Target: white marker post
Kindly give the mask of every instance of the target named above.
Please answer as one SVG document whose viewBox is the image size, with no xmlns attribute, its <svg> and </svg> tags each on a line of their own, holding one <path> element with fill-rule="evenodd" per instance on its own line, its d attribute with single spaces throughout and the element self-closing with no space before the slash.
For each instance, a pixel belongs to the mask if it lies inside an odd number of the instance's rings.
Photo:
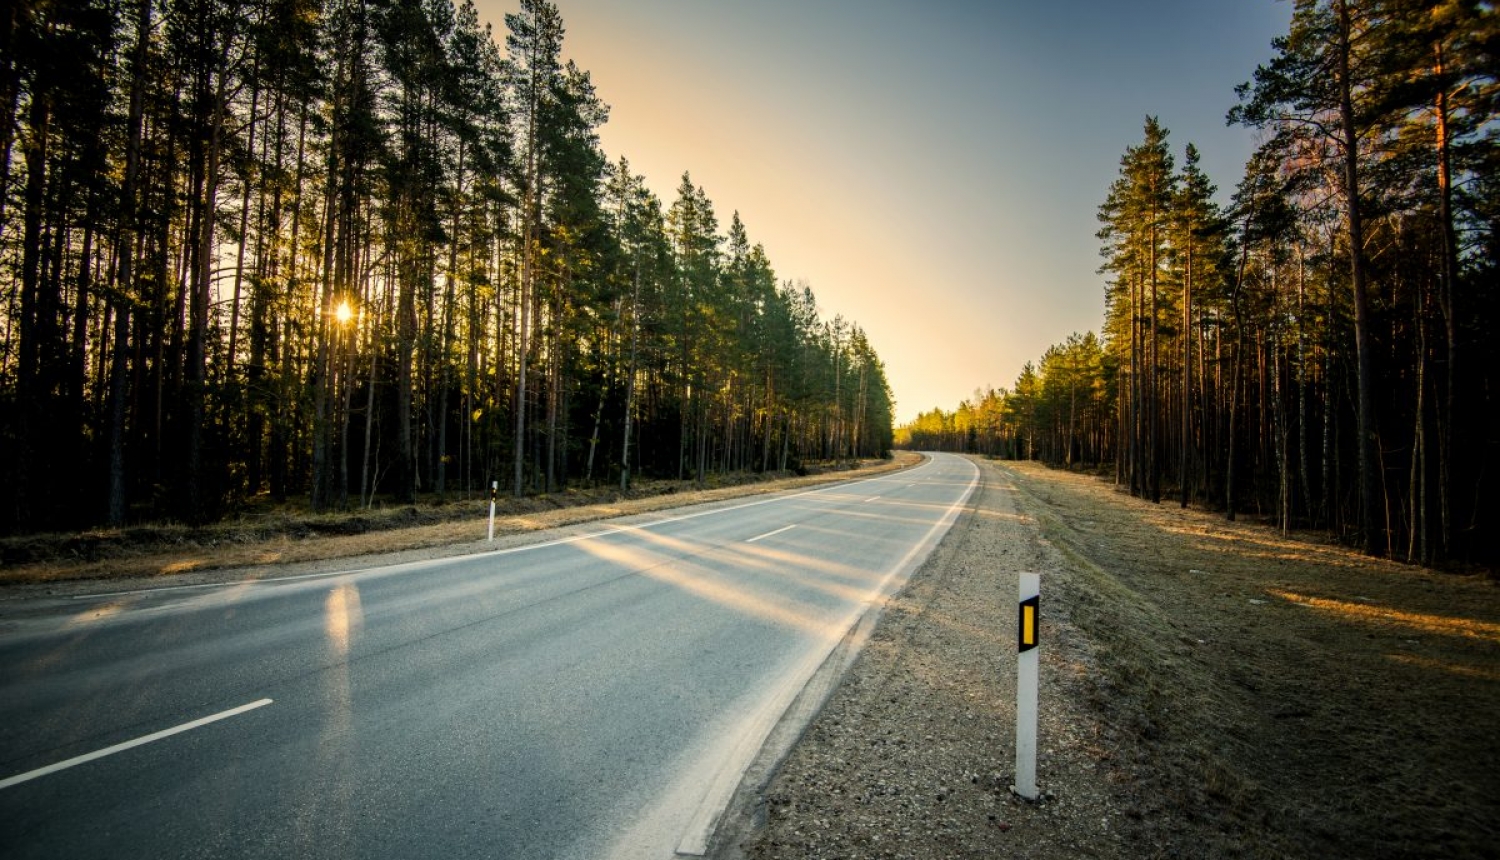
<svg viewBox="0 0 1500 860">
<path fill-rule="evenodd" d="M 1036 800 L 1039 794 L 1036 783 L 1036 769 L 1039 654 L 1037 650 L 1039 619 L 1039 573 L 1020 573 L 1019 578 L 1018 651 L 1015 784 L 1011 787 L 1014 793 L 1028 800 Z"/>
<path fill-rule="evenodd" d="M 493 543 L 494 535 L 494 526 L 497 498 L 498 480 L 492 482 L 489 510 L 488 541 Z"/>
</svg>

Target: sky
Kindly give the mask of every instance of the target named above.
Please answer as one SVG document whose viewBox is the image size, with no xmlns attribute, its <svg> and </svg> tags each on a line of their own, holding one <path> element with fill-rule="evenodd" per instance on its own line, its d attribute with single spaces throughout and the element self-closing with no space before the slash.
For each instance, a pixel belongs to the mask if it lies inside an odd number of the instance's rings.
<svg viewBox="0 0 1500 860">
<path fill-rule="evenodd" d="M 779 279 L 808 282 L 827 321 L 839 315 L 860 325 L 885 364 L 900 424 L 936 407 L 951 411 L 979 388 L 1010 387 L 1024 366 L 1075 332 L 1098 331 L 1104 316 L 1097 213 L 1127 147 L 1141 142 L 1146 115 L 1159 117 L 1179 162 L 1185 143 L 1197 145 L 1205 169 L 1227 201 L 1255 144 L 1253 131 L 1224 125 L 1236 87 L 1271 57 L 1271 39 L 1286 32 L 1292 6 L 1276 0 L 977 0 L 555 0 L 567 29 L 562 54 L 588 71 L 611 114 L 599 137 L 611 161 L 623 155 L 668 207 L 686 170 L 712 201 L 722 230 L 738 210 L 752 242 L 763 245 Z M 505 14 L 520 6 L 513 0 L 475 0 L 503 42 Z"/>
</svg>

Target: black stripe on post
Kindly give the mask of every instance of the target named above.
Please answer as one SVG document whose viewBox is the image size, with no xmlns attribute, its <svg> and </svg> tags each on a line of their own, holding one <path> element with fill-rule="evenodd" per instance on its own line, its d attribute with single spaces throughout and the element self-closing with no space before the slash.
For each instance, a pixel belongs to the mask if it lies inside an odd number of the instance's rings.
<svg viewBox="0 0 1500 860">
<path fill-rule="evenodd" d="M 1039 638 L 1039 596 L 1033 596 L 1019 603 L 1018 624 L 1018 652 L 1025 652 L 1037 647 Z"/>
</svg>

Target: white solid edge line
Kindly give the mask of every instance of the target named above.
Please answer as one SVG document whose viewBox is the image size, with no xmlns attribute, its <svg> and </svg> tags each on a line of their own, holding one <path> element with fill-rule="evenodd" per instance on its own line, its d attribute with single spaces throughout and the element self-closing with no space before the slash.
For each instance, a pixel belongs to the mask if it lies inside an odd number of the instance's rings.
<svg viewBox="0 0 1500 860">
<path fill-rule="evenodd" d="M 792 702 L 844 636 L 877 601 L 890 598 L 894 580 L 914 572 L 918 562 L 924 560 L 936 546 L 938 536 L 946 533 L 970 498 L 979 481 L 980 471 L 975 467 L 966 486 L 960 495 L 907 553 L 885 573 L 882 579 L 870 592 L 870 602 L 854 610 L 838 624 L 839 635 L 813 651 L 789 677 L 790 683 L 785 683 L 753 717 L 749 731 L 742 735 L 732 753 L 720 766 L 678 842 L 676 853 L 681 856 L 706 857 L 709 843 L 747 767 L 764 744 L 766 738 Z"/>
<path fill-rule="evenodd" d="M 745 543 L 752 543 L 777 535 L 795 528 L 797 524 L 793 524 L 750 538 L 746 539 Z"/>
<path fill-rule="evenodd" d="M 183 724 L 37 769 L 0 780 L 0 790 L 37 778 L 181 733 L 273 703 L 273 699 L 265 698 Z"/>
</svg>

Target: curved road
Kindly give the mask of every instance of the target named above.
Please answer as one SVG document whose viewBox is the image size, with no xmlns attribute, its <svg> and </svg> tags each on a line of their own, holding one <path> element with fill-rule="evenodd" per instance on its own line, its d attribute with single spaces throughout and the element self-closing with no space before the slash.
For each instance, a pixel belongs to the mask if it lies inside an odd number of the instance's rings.
<svg viewBox="0 0 1500 860">
<path fill-rule="evenodd" d="M 594 523 L 537 544 L 458 558 L 257 583 L 159 590 L 80 598 L 63 614 L 0 634 L 0 857 L 33 857 L 663 858 L 700 854 L 739 777 L 791 700 L 865 612 L 900 586 L 950 526 L 977 481 L 976 467 L 959 457 L 938 455 L 914 469 L 814 490 Z"/>
</svg>

